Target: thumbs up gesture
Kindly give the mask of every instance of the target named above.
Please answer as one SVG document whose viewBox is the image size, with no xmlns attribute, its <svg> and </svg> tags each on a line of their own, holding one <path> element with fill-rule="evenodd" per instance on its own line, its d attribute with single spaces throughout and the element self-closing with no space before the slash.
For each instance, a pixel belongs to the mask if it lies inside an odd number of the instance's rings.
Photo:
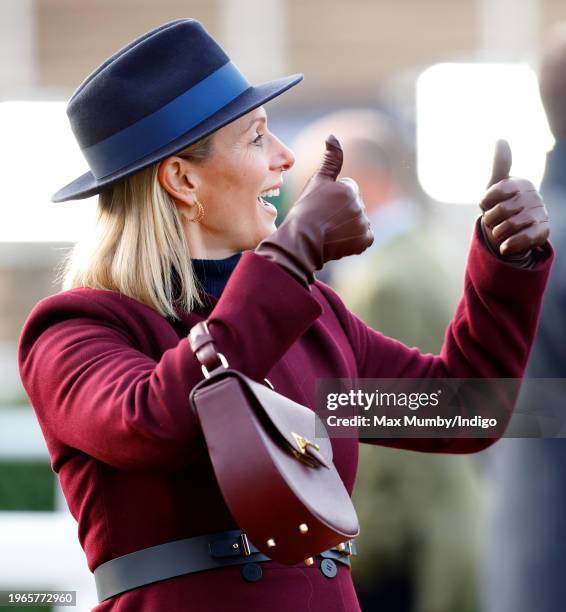
<svg viewBox="0 0 566 612">
<path fill-rule="evenodd" d="M 493 252 L 512 261 L 519 261 L 536 247 L 544 245 L 549 235 L 549 222 L 548 215 L 541 196 L 530 181 L 509 176 L 512 160 L 509 144 L 504 140 L 498 140 L 496 147 L 491 178 L 488 185 L 488 190 L 479 205 L 483 212 L 482 219 L 484 235 Z"/>
<path fill-rule="evenodd" d="M 362 252 L 372 244 L 374 237 L 357 184 L 350 178 L 337 179 L 342 167 L 343 153 L 339 141 L 331 134 L 326 140 L 326 150 L 320 167 L 308 181 L 299 197 L 277 230 L 270 236 L 259 244 L 255 252 L 279 264 L 294 276 L 307 287 L 314 282 L 314 271 L 321 269 L 325 262 Z"/>
</svg>

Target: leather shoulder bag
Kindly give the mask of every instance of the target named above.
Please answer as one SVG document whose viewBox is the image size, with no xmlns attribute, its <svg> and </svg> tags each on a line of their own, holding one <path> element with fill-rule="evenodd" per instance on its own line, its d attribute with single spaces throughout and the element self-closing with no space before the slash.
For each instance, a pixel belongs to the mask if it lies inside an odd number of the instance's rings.
<svg viewBox="0 0 566 612">
<path fill-rule="evenodd" d="M 225 357 L 218 350 L 204 320 L 190 329 L 189 340 L 192 349 L 200 363 L 205 378 L 191 389 L 190 403 L 200 423 L 217 481 L 226 503 L 238 525 L 258 549 L 276 561 L 290 565 L 306 560 L 359 534 L 358 519 L 350 497 L 333 463 L 332 446 L 322 422 L 313 410 L 276 392 L 266 378 L 266 384 L 256 382 L 237 370 L 230 368 Z M 315 432 L 324 432 L 324 437 L 315 437 Z"/>
</svg>

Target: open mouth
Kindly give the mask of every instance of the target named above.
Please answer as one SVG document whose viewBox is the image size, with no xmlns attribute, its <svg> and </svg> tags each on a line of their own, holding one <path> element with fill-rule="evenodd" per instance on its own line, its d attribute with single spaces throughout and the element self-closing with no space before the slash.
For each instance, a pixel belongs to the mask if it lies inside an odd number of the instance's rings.
<svg viewBox="0 0 566 612">
<path fill-rule="evenodd" d="M 267 211 L 273 214 L 277 215 L 277 210 L 275 206 L 271 203 L 265 200 L 264 198 L 277 198 L 280 194 L 280 189 L 274 189 L 272 190 L 264 191 L 257 197 L 258 203 Z"/>
<path fill-rule="evenodd" d="M 280 193 L 280 188 L 275 188 L 277 189 L 273 189 L 265 191 L 260 193 L 259 196 L 260 197 L 266 198 L 279 197 Z"/>
</svg>

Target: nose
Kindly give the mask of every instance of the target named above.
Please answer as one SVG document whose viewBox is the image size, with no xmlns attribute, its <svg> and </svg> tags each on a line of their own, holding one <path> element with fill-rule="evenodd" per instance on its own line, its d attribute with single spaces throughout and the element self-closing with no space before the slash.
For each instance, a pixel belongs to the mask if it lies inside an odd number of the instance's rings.
<svg viewBox="0 0 566 612">
<path fill-rule="evenodd" d="M 272 163 L 272 169 L 279 169 L 283 171 L 286 171 L 292 168 L 295 163 L 295 157 L 293 152 L 287 147 L 275 136 L 275 140 L 277 145 L 275 154 Z"/>
</svg>

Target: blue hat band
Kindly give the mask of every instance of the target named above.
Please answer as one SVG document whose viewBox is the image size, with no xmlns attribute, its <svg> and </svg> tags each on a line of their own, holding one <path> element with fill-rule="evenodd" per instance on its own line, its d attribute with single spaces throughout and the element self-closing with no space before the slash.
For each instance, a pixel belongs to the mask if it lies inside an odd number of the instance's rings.
<svg viewBox="0 0 566 612">
<path fill-rule="evenodd" d="M 97 179 L 101 179 L 128 166 L 172 141 L 197 126 L 239 96 L 251 86 L 244 76 L 232 62 L 227 62 L 223 66 L 170 102 L 156 111 L 124 129 L 101 141 L 82 150 L 93 174 Z"/>
</svg>

